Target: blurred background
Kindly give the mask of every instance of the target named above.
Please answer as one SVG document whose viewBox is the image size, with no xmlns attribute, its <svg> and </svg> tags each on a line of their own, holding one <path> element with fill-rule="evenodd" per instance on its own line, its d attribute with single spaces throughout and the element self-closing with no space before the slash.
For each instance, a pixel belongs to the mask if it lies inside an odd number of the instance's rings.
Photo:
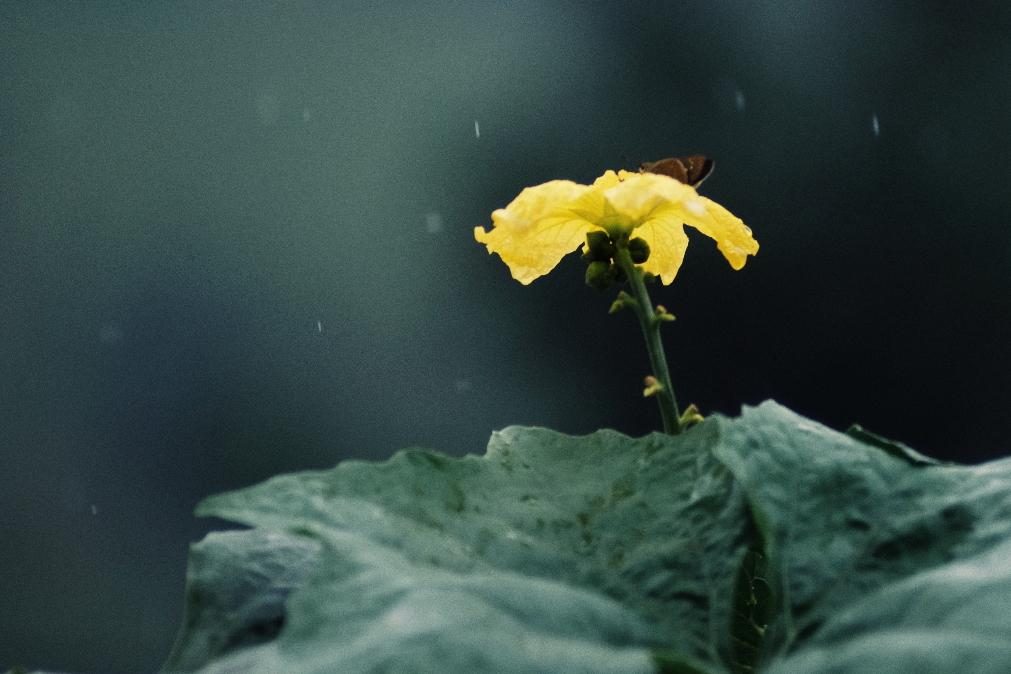
<svg viewBox="0 0 1011 674">
<path fill-rule="evenodd" d="M 153 672 L 167 653 L 181 616 L 187 545 L 226 523 L 199 521 L 190 514 L 199 498 L 286 471 L 327 468 L 347 458 L 384 459 L 405 445 L 481 454 L 491 431 L 512 424 L 542 425 L 578 435 L 605 426 L 638 436 L 660 425 L 655 405 L 639 397 L 648 362 L 632 315 L 606 315 L 613 296 L 585 288 L 578 255 L 527 288 L 511 280 L 507 268 L 473 241 L 472 230 L 526 186 L 559 177 L 589 182 L 603 171 L 675 154 L 708 153 L 718 166 L 702 191 L 746 220 L 762 247 L 742 272 L 733 272 L 708 240 L 696 235 L 676 284 L 653 292 L 680 319 L 665 333 L 679 399 L 726 415 L 770 397 L 837 429 L 854 422 L 939 457 L 972 463 L 1011 453 L 1011 12 L 1003 2 L 469 2 L 1 2 L 0 7 L 0 446 L 0 668 L 13 665 L 83 672 Z"/>
</svg>

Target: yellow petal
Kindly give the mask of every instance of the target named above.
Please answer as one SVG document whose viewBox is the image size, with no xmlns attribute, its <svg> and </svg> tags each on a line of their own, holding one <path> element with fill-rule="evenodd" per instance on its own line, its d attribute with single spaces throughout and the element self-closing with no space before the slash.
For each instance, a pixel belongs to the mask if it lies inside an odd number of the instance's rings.
<svg viewBox="0 0 1011 674">
<path fill-rule="evenodd" d="M 617 173 L 613 170 L 607 170 L 604 174 L 597 178 L 593 183 L 593 187 L 604 189 L 615 186 L 624 180 L 624 174 L 628 173 L 622 169 Z"/>
<path fill-rule="evenodd" d="M 497 253 L 508 266 L 514 279 L 525 285 L 551 271 L 565 255 L 573 251 L 584 242 L 586 233 L 594 228 L 593 224 L 572 211 L 569 206 L 593 187 L 563 180 L 556 180 L 525 189 L 506 208 L 493 211 L 492 218 L 495 227 L 489 232 L 482 227 L 475 227 L 474 235 L 477 241 L 486 245 L 489 253 Z"/>
<path fill-rule="evenodd" d="M 634 173 L 622 170 L 617 173 L 609 171 L 596 179 L 592 186 L 570 205 L 570 210 L 587 221 L 606 231 L 614 238 L 629 233 L 649 219 L 657 208 L 665 206 L 671 199 L 670 195 L 650 188 L 655 179 L 680 184 L 664 176 Z M 696 194 L 690 187 L 682 186 L 691 196 Z"/>
<path fill-rule="evenodd" d="M 697 194 L 694 189 L 666 176 L 652 176 L 660 180 L 651 180 L 647 186 L 650 190 L 662 195 L 669 205 L 678 209 L 680 213 L 681 222 L 696 228 L 705 235 L 715 240 L 718 248 L 734 269 L 738 270 L 743 267 L 749 255 L 756 255 L 760 244 L 753 238 L 751 230 L 741 220 L 717 203 Z"/>
<path fill-rule="evenodd" d="M 759 249 L 759 244 L 753 237 L 750 229 L 739 219 L 719 204 L 699 195 L 695 200 L 684 203 L 684 222 L 716 241 L 718 248 L 733 268 L 738 271 L 744 266 L 749 255 L 756 255 Z"/>
<path fill-rule="evenodd" d="M 640 226 L 652 218 L 657 210 L 696 194 L 692 188 L 668 177 L 654 174 L 635 174 L 623 171 L 624 179 L 619 183 L 604 190 L 603 195 L 612 212 L 619 214 L 626 233 Z"/>
<path fill-rule="evenodd" d="M 628 226 L 622 214 L 616 212 L 608 202 L 605 196 L 610 188 L 621 184 L 621 180 L 616 172 L 612 170 L 608 170 L 568 205 L 568 209 L 578 217 L 601 228 L 606 230 L 613 235 L 617 235 L 622 228 L 627 231 Z"/>
<path fill-rule="evenodd" d="M 606 171 L 589 186 L 559 179 L 526 189 L 508 206 L 493 213 L 494 230 L 475 227 L 475 239 L 487 246 L 489 253 L 498 253 L 509 267 L 513 277 L 525 285 L 552 270 L 564 256 L 584 243 L 586 232 L 601 228 L 615 238 L 633 233 L 649 242 L 652 253 L 642 268 L 659 276 L 665 285 L 672 282 L 682 264 L 688 240 L 682 225 L 687 223 L 715 240 L 720 251 L 735 269 L 743 268 L 748 256 L 758 253 L 758 244 L 742 221 L 718 204 L 699 195 L 693 188 L 667 176 L 623 171 Z"/>
<path fill-rule="evenodd" d="M 664 285 L 669 285 L 674 279 L 683 261 L 689 240 L 683 228 L 680 209 L 668 206 L 656 211 L 653 217 L 636 229 L 634 235 L 647 241 L 650 248 L 650 256 L 641 266 L 644 271 L 657 275 Z"/>
</svg>

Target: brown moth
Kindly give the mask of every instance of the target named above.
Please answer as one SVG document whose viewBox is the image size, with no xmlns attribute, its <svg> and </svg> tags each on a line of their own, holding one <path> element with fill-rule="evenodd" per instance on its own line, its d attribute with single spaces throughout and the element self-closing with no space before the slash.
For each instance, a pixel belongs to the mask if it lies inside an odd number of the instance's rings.
<svg viewBox="0 0 1011 674">
<path fill-rule="evenodd" d="M 667 176 L 675 179 L 682 183 L 695 187 L 699 186 L 711 173 L 714 167 L 714 161 L 703 155 L 691 155 L 684 157 L 671 157 L 652 162 L 646 162 L 640 165 L 639 169 L 640 173 L 653 173 Z"/>
</svg>

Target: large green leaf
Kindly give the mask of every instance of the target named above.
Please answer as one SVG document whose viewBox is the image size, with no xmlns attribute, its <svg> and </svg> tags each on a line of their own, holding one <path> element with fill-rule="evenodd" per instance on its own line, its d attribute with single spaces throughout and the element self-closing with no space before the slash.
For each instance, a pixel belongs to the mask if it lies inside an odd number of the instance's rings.
<svg viewBox="0 0 1011 674">
<path fill-rule="evenodd" d="M 783 608 L 772 624 L 780 654 L 805 648 L 809 637 L 826 629 L 830 634 L 842 611 L 866 597 L 884 595 L 897 602 L 900 595 L 886 593 L 895 582 L 916 583 L 922 571 L 958 569 L 957 560 L 966 560 L 1011 541 L 1011 459 L 976 467 L 936 465 L 861 442 L 768 403 L 754 409 L 746 409 L 737 421 L 722 421 L 722 439 L 713 452 L 729 467 L 748 495 L 756 520 L 761 524 Z M 939 605 L 973 597 L 980 586 L 1008 581 L 1009 557 L 993 576 L 965 578 L 944 586 L 930 585 Z M 878 621 L 867 617 L 863 630 L 876 635 L 902 627 L 896 616 Z M 917 661 L 925 663 L 935 656 L 947 663 L 943 645 L 926 640 L 920 647 L 930 646 Z M 1009 603 L 1003 619 L 992 626 L 1011 638 L 1011 607 Z M 944 664 L 934 668 L 924 665 L 914 671 L 950 672 Z M 863 668 L 844 669 L 836 662 L 830 671 L 868 672 Z M 890 608 L 899 615 L 908 609 L 896 604 Z M 1011 672 L 1011 660 L 1004 660 L 1005 671 Z M 914 616 L 909 616 L 909 625 L 918 625 Z M 975 626 L 966 623 L 966 631 L 975 632 Z"/>
<path fill-rule="evenodd" d="M 191 547 L 186 593 L 186 616 L 171 661 L 172 668 L 185 671 L 199 668 L 211 658 L 241 647 L 268 641 L 277 636 L 286 619 L 285 603 L 291 591 L 304 585 L 309 575 L 319 567 L 321 544 L 313 539 L 266 529 L 211 533 L 201 542 Z"/>
<path fill-rule="evenodd" d="M 513 428 L 494 434 L 485 455 L 455 459 L 422 450 L 406 450 L 384 463 L 345 462 L 332 470 L 281 476 L 251 488 L 207 499 L 197 511 L 255 528 L 207 537 L 191 554 L 186 620 L 166 670 L 206 672 L 624 672 L 873 671 L 903 671 L 893 653 L 907 653 L 920 672 L 946 672 L 951 650 L 939 645 L 962 630 L 977 630 L 985 614 L 991 629 L 961 649 L 989 653 L 1011 672 L 1011 653 L 985 645 L 1011 632 L 1011 611 L 1000 612 L 995 601 L 1011 602 L 1007 543 L 1011 538 L 1011 461 L 975 468 L 939 465 L 870 434 L 848 435 L 831 431 L 770 402 L 732 419 L 715 417 L 677 437 L 656 434 L 636 440 L 607 430 L 576 438 L 541 429 Z M 931 618 L 917 611 L 927 594 L 937 596 L 936 606 L 981 606 Z"/>
<path fill-rule="evenodd" d="M 540 429 L 511 428 L 494 435 L 485 456 L 456 459 L 418 450 L 403 451 L 385 463 L 346 462 L 331 471 L 284 475 L 252 488 L 211 498 L 198 511 L 256 527 L 303 535 L 322 544 L 316 573 L 288 599 L 284 628 L 277 639 L 253 650 L 239 647 L 207 667 L 207 672 L 508 671 L 652 672 L 652 649 L 671 648 L 686 662 L 719 662 L 736 568 L 750 541 L 746 505 L 730 474 L 711 454 L 720 426 L 714 422 L 676 439 L 657 434 L 637 440 L 606 430 L 579 439 Z M 245 643 L 261 618 L 239 610 L 191 611 L 167 669 L 191 670 L 214 659 L 223 649 L 203 647 L 206 631 L 215 631 L 214 644 Z M 191 560 L 190 586 L 199 585 L 203 605 L 246 606 L 235 597 L 213 600 L 214 578 L 264 576 L 263 552 L 251 555 L 245 568 L 235 568 L 236 555 L 199 548 Z M 227 580 L 222 591 L 233 596 L 235 584 Z"/>
<path fill-rule="evenodd" d="M 971 558 L 946 564 L 888 585 L 835 614 L 801 650 L 772 668 L 776 674 L 812 674 L 822 672 L 886 672 L 1007 674 L 1011 667 L 1011 540 Z"/>
</svg>

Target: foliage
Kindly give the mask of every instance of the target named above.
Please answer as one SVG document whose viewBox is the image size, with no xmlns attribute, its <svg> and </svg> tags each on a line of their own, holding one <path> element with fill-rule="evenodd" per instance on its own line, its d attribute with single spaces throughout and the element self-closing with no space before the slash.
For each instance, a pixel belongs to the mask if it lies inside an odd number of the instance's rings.
<svg viewBox="0 0 1011 674">
<path fill-rule="evenodd" d="M 1011 671 L 1011 489 L 1011 459 L 976 467 L 937 465 L 861 430 L 853 435 L 834 432 L 769 401 L 734 418 L 713 417 L 677 436 L 655 434 L 636 440 L 608 430 L 577 438 L 542 429 L 512 427 L 493 435 L 485 455 L 456 459 L 423 450 L 404 450 L 385 463 L 345 462 L 331 470 L 280 476 L 256 486 L 207 499 L 197 511 L 255 528 L 212 534 L 192 549 L 185 621 L 166 671 L 235 672 L 728 672 Z"/>
</svg>

